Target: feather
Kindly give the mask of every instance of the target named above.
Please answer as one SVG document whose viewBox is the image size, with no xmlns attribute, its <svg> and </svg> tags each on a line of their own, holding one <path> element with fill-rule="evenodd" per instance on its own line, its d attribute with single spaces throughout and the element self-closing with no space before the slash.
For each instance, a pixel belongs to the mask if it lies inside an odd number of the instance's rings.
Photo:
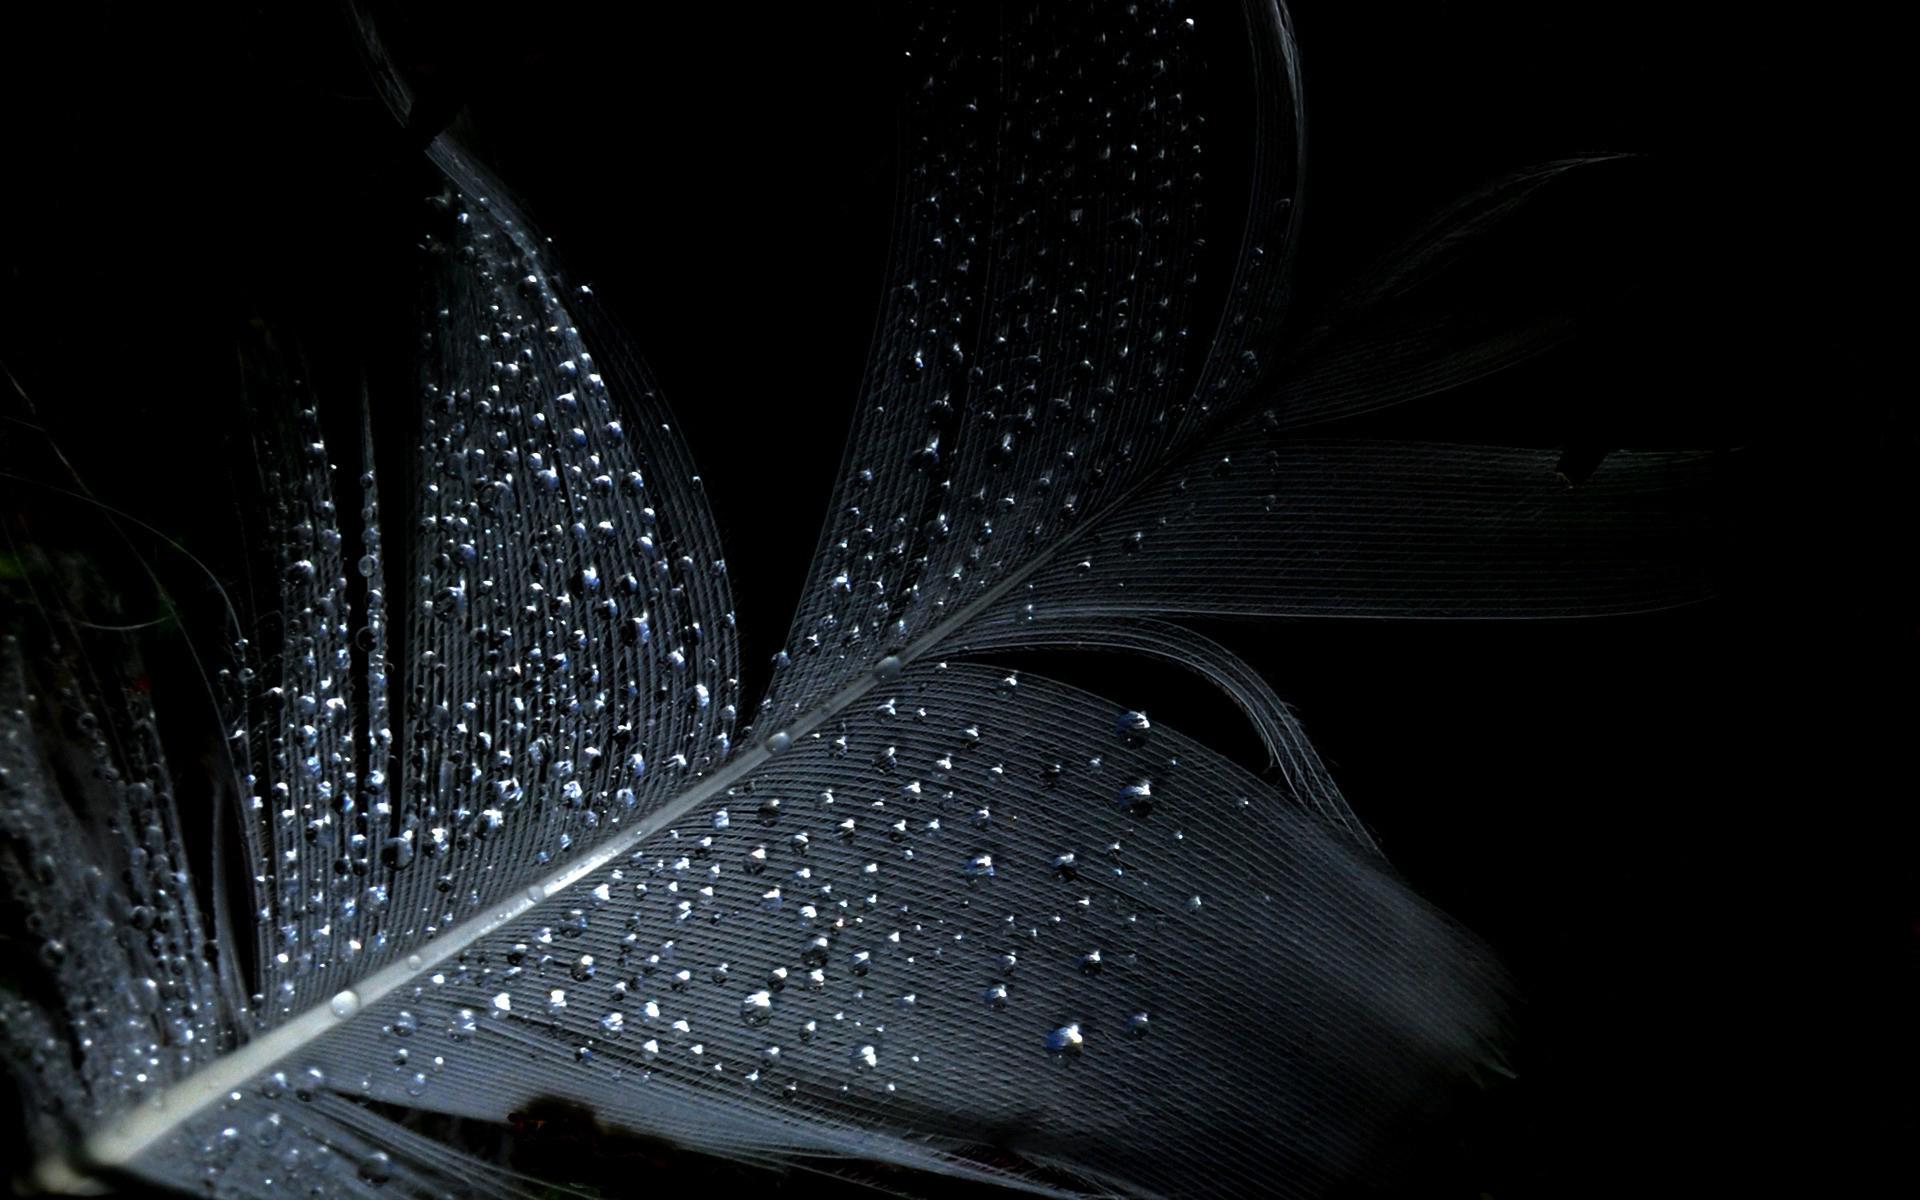
<svg viewBox="0 0 1920 1200">
<path fill-rule="evenodd" d="M 739 721 L 741 652 L 719 533 L 690 453 L 646 368 L 478 159 L 440 132 L 427 151 L 445 181 L 428 231 L 412 459 L 397 473 L 375 453 L 370 398 L 321 395 L 291 350 L 264 340 L 245 351 L 258 448 L 262 576 L 244 611 L 186 624 L 221 631 L 214 817 L 185 800 L 122 606 L 89 564 L 35 548 L 18 527 L 0 678 L 0 796 L 10 893 L 43 941 L 41 985 L 12 987 L 2 1010 L 47 1188 L 118 1173 L 218 1195 L 521 1195 L 532 1187 L 418 1131 L 409 1113 L 496 1120 L 552 1097 L 587 1107 L 603 1123 L 749 1163 L 865 1159 L 1047 1193 L 1310 1195 L 1385 1176 L 1408 1125 L 1499 1058 L 1509 988 L 1491 953 L 1398 878 L 1268 682 L 1193 623 L 1211 617 L 1528 617 L 1640 611 L 1698 598 L 1712 460 L 1688 453 L 1616 454 L 1571 488 L 1550 450 L 1384 442 L 1317 427 L 1446 388 L 1537 351 L 1554 318 L 1509 338 L 1481 319 L 1449 323 L 1475 262 L 1534 198 L 1604 164 L 1566 161 L 1520 173 L 1467 200 L 1297 336 L 1284 328 L 1304 147 L 1297 55 L 1284 9 L 1249 0 L 1241 37 L 1205 44 L 1158 6 L 1058 5 L 932 12 L 913 28 L 900 216 L 862 400 L 787 646 L 750 726 Z M 997 657 L 1064 648 L 1170 660 L 1221 690 L 1253 726 L 1274 767 L 1263 779 L 1174 727 Z M 1244 142 L 1212 134 L 1207 106 L 1251 102 Z M 403 120 L 413 114 L 405 83 L 370 40 L 380 89 Z M 21 494 L 86 499 L 83 485 L 18 469 Z M 196 836 L 231 879 L 193 876 Z M 1238 179 L 1224 202 L 1199 179 Z"/>
</svg>

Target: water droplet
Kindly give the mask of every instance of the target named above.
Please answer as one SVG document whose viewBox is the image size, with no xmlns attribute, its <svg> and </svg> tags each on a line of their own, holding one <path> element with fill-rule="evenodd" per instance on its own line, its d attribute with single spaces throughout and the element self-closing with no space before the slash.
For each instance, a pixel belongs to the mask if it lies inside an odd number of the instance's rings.
<svg viewBox="0 0 1920 1200">
<path fill-rule="evenodd" d="M 776 731 L 768 740 L 768 750 L 773 753 L 781 753 L 788 749 L 792 743 L 791 735 L 784 731 Z"/>
<path fill-rule="evenodd" d="M 1151 731 L 1151 724 L 1144 711 L 1130 710 L 1120 714 L 1116 721 L 1116 731 L 1126 744 L 1133 747 L 1144 745 L 1148 739 Z"/>
<path fill-rule="evenodd" d="M 329 1002 L 329 1010 L 336 1018 L 345 1018 L 350 1017 L 357 1013 L 360 1007 L 360 1000 L 356 992 L 349 989 L 335 994 Z"/>
<path fill-rule="evenodd" d="M 758 1027 L 763 1026 L 770 1021 L 772 1014 L 772 997 L 770 991 L 762 990 L 750 994 L 743 998 L 741 1011 L 743 1018 L 749 1026 Z"/>
<path fill-rule="evenodd" d="M 1076 1021 L 1058 1028 L 1048 1034 L 1045 1043 L 1047 1050 L 1055 1054 L 1078 1055 L 1083 1050 L 1084 1040 L 1080 1026 Z"/>
<path fill-rule="evenodd" d="M 392 1174 L 390 1156 L 384 1152 L 375 1152 L 360 1165 L 358 1174 L 361 1180 L 372 1186 L 382 1186 L 391 1179 Z"/>
<path fill-rule="evenodd" d="M 256 1144 L 264 1148 L 270 1148 L 278 1143 L 282 1134 L 283 1124 L 279 1114 L 275 1113 L 266 1116 L 252 1126 L 252 1137 Z"/>
<path fill-rule="evenodd" d="M 305 1102 L 310 1102 L 314 1096 L 326 1087 L 327 1078 L 323 1069 L 317 1066 L 309 1066 L 299 1077 L 295 1089 L 296 1099 Z"/>
</svg>

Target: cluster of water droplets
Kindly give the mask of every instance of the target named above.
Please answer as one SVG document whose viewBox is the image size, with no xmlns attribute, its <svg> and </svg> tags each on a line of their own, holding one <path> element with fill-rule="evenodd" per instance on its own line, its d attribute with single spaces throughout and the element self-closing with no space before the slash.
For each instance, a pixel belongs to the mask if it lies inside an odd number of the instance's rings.
<svg viewBox="0 0 1920 1200">
<path fill-rule="evenodd" d="M 994 50 L 960 13 L 920 23 L 908 55 L 926 74 L 909 99 L 907 165 L 911 213 L 896 246 L 897 286 L 884 305 L 855 444 L 862 448 L 839 486 L 816 570 L 776 673 L 777 723 L 812 705 L 825 689 L 913 641 L 1057 542 L 1199 418 L 1188 398 L 1199 362 L 1191 331 L 1206 218 L 1201 169 L 1208 142 L 1192 20 L 1167 6 L 1040 6 L 1010 22 Z"/>
<path fill-rule="evenodd" d="M 449 193 L 435 200 L 422 365 L 423 408 L 407 561 L 395 592 L 381 544 L 381 512 L 370 450 L 359 448 L 357 473 L 338 464 L 310 398 L 300 408 L 269 486 L 279 550 L 282 623 L 238 647 L 243 666 L 229 676 L 235 747 L 264 837 L 245 843 L 260 896 L 261 1015 L 270 1020 L 323 1003 L 369 969 L 491 903 L 501 882 L 561 862 L 727 757 L 735 714 L 736 656 L 725 576 L 697 480 L 670 428 L 636 428 L 662 411 L 643 377 L 620 358 L 603 372 L 578 312 L 592 305 L 585 288 L 565 288 L 510 208 L 480 195 Z M 397 653 L 404 738 L 397 743 L 389 719 L 389 662 Z M 273 405 L 303 399 L 303 383 L 271 379 Z M 357 512 L 342 514 L 335 498 L 358 492 Z"/>
<path fill-rule="evenodd" d="M 1289 459 L 1215 449 L 1195 433 L 1261 366 L 1257 349 L 1277 283 L 1266 245 L 1287 228 L 1284 153 L 1253 170 L 1255 228 L 1232 256 L 1209 255 L 1203 165 L 1217 161 L 1192 19 L 1166 5 L 1038 6 L 982 40 L 964 10 L 921 22 L 909 51 L 927 77 L 910 102 L 906 220 L 852 457 L 775 683 L 765 762 L 610 862 L 561 887 L 535 884 L 729 759 L 737 675 L 725 567 L 691 467 L 641 373 L 598 330 L 587 290 L 563 283 L 534 237 L 473 171 L 435 204 L 420 387 L 425 410 L 406 487 L 409 557 L 387 561 L 371 452 L 342 468 L 302 383 L 284 379 L 271 411 L 295 408 L 270 486 L 279 620 L 250 628 L 224 692 L 249 815 L 242 846 L 259 900 L 251 1024 L 310 1009 L 332 1027 L 194 1117 L 179 1142 L 213 1193 L 432 1188 L 434 1153 L 380 1116 L 382 1104 L 491 1118 L 541 1096 L 577 1099 L 603 1120 L 711 1148 L 873 1153 L 877 1140 L 1020 1128 L 1040 1146 L 1098 1145 L 1114 1177 L 1154 1181 L 1167 1138 L 1204 1107 L 1212 1147 L 1241 1152 L 1282 1114 L 1303 1139 L 1344 1136 L 1356 1084 L 1420 1080 L 1403 1062 L 1456 1061 L 1488 1007 L 1471 972 L 1436 976 L 1429 964 L 1472 957 L 1349 842 L 1297 811 L 1303 797 L 1268 787 L 1146 717 L 1043 680 L 940 659 L 928 633 L 992 594 L 979 625 L 1040 624 L 1265 595 L 1270 579 L 1222 580 L 1250 513 L 1288 515 Z M 85 728 L 124 824 L 125 905 L 97 875 L 45 865 L 46 894 L 15 896 L 47 920 L 41 955 L 71 976 L 69 1024 L 112 1052 L 82 1054 L 99 1116 L 233 1041 L 219 1024 L 156 745 L 129 774 Z M 10 800 L 39 765 L 0 746 L 0 821 L 40 845 L 61 833 Z M 52 1059 L 62 1041 L 13 1004 L 0 1007 L 10 1042 Z M 1209 1095 L 1257 1038 L 1267 1087 Z M 440 953 L 432 938 L 474 917 L 489 931 Z M 109 916 L 54 928 L 52 904 Z M 404 981 L 362 987 L 376 966 L 400 962 Z M 851 709 L 793 721 L 836 691 Z M 91 700 L 74 689 L 54 707 L 87 717 Z M 14 727 L 35 698 L 6 695 Z M 1193 328 L 1223 298 L 1218 328 Z"/>
<path fill-rule="evenodd" d="M 959 1103 L 984 1115 L 1013 1104 L 1034 1069 L 1106 1056 L 1123 1070 L 1149 1069 L 1147 1032 L 1205 1009 L 1180 983 L 1210 939 L 1192 937 L 1203 876 L 1220 865 L 1186 839 L 1194 805 L 1212 843 L 1221 825 L 1247 821 L 1248 806 L 1184 792 L 1181 757 L 1137 710 L 1091 717 L 1084 696 L 970 666 L 912 668 L 833 730 L 809 733 L 702 814 L 557 896 L 365 1012 L 354 995 L 335 997 L 335 1013 L 377 1023 L 388 1062 L 359 1054 L 334 1084 L 375 1098 L 451 1104 L 499 1061 L 500 1047 L 525 1047 L 525 1066 L 488 1087 L 593 1097 L 604 1120 L 709 1099 L 739 1100 L 777 1122 L 797 1112 L 897 1124 L 900 1100 L 953 1103 L 943 1092 L 961 1077 L 980 1093 Z M 1059 740 L 1034 737 L 1035 716 L 1047 717 Z M 1173 795 L 1159 808 L 1137 802 L 1140 791 Z"/>
<path fill-rule="evenodd" d="M 78 626 L 68 629 L 76 644 L 27 647 L 13 634 L 0 641 L 0 831 L 12 860 L 3 877 L 28 967 L 49 976 L 64 1028 L 56 1028 L 22 990 L 0 995 L 0 1040 L 24 1067 L 23 1086 L 39 1103 L 27 1116 L 84 1122 L 142 1101 L 230 1045 L 231 1031 L 216 1003 L 203 916 L 187 881 L 188 850 L 149 695 L 142 687 L 106 695 L 66 657 L 84 635 Z M 109 609 L 86 614 L 96 622 L 123 620 L 97 591 Z M 66 748 L 57 761 L 42 751 L 49 743 Z"/>
</svg>

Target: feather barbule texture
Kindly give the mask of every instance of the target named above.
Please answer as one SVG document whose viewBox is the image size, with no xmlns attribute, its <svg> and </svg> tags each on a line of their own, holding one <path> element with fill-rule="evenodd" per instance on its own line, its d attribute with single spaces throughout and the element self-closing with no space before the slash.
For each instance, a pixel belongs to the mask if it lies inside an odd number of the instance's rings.
<svg viewBox="0 0 1920 1200">
<path fill-rule="evenodd" d="M 1604 160 L 1532 167 L 1470 198 L 1354 291 L 1352 309 L 1294 339 L 1283 326 L 1301 180 L 1303 129 L 1294 41 L 1282 8 L 1248 0 L 1231 37 L 1203 44 L 1172 5 L 1013 5 L 989 22 L 962 5 L 918 18 L 907 50 L 924 75 L 903 101 L 901 204 L 869 369 L 812 568 L 766 696 L 746 697 L 725 556 L 694 460 L 645 366 L 476 157 L 445 133 L 428 150 L 444 179 L 425 238 L 414 443 L 400 471 L 380 462 L 364 407 L 406 398 L 319 396 L 285 346 L 248 350 L 271 574 L 208 661 L 222 733 L 213 795 L 181 792 L 141 660 L 85 562 L 23 548 L 0 665 L 0 827 L 9 895 L 42 940 L 38 986 L 9 983 L 0 1012 L 48 1188 L 118 1172 L 209 1195 L 522 1195 L 535 1188 L 417 1130 L 411 1112 L 499 1121 L 550 1097 L 586 1107 L 600 1123 L 750 1163 L 876 1161 L 1050 1193 L 1311 1195 L 1384 1173 L 1408 1124 L 1499 1058 L 1508 988 L 1492 954 L 1399 879 L 1268 682 L 1196 621 L 1272 617 L 1501 618 L 1632 612 L 1695 599 L 1710 458 L 1686 453 L 1614 454 L 1572 488 L 1549 450 L 1380 441 L 1326 426 L 1478 377 L 1560 335 L 1550 320 L 1507 340 L 1472 320 L 1438 320 L 1473 256 L 1510 213 Z M 1184 667 L 1227 694 L 1270 758 L 1258 775 L 1178 727 L 1002 659 L 1060 649 L 1139 655 Z M 199 830 L 231 879 L 195 884 Z M 1208 124 L 1222 104 L 1252 104 L 1229 136 Z M 376 57 L 388 100 L 405 115 L 406 89 Z M 1201 179 L 1239 179 L 1225 201 Z"/>
</svg>

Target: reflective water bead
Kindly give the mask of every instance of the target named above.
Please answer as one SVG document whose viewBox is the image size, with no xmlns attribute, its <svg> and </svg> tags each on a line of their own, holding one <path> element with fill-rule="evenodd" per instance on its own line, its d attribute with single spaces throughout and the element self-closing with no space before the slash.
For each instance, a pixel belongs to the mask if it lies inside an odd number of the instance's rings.
<svg viewBox="0 0 1920 1200">
<path fill-rule="evenodd" d="M 1044 1040 L 1047 1050 L 1056 1054 L 1077 1055 L 1083 1050 L 1084 1040 L 1081 1028 L 1077 1021 L 1060 1027 L 1050 1032 Z"/>
</svg>

